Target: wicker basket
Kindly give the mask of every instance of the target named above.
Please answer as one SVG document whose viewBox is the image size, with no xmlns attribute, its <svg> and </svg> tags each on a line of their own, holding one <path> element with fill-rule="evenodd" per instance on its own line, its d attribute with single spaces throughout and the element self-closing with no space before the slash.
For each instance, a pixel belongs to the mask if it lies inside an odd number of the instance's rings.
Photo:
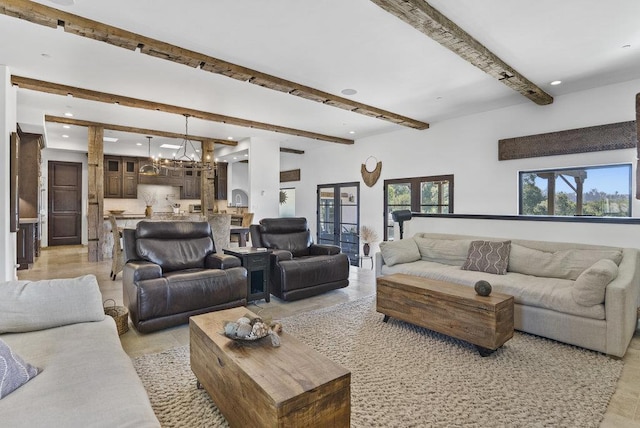
<svg viewBox="0 0 640 428">
<path fill-rule="evenodd" d="M 128 311 L 126 307 L 122 306 L 116 306 L 116 301 L 112 299 L 108 299 L 103 302 L 103 305 L 110 301 L 113 302 L 113 306 L 104 306 L 104 311 L 106 315 L 113 317 L 116 323 L 118 334 L 121 335 L 125 333 L 129 330 L 128 319 Z"/>
</svg>

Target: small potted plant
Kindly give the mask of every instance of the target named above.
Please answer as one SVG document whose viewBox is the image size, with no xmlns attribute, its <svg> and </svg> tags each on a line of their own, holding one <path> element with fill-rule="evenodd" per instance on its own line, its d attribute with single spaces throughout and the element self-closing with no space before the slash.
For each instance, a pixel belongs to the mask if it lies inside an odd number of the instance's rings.
<svg viewBox="0 0 640 428">
<path fill-rule="evenodd" d="M 376 232 L 372 227 L 366 226 L 361 226 L 359 238 L 363 241 L 363 252 L 365 256 L 369 256 L 370 248 L 370 244 L 374 244 L 378 240 L 378 236 Z"/>
</svg>

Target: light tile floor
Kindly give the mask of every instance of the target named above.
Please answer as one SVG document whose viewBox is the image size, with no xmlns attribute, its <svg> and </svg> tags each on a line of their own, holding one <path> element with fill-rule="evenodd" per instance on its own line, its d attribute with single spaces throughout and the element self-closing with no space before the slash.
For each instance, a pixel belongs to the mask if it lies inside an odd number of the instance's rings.
<svg viewBox="0 0 640 428">
<path fill-rule="evenodd" d="M 41 255 L 31 269 L 18 271 L 18 278 L 31 280 L 80 276 L 86 274 L 96 274 L 104 299 L 114 299 L 118 305 L 122 305 L 122 288 L 121 273 L 114 282 L 109 277 L 111 266 L 111 259 L 93 264 L 87 261 L 87 248 L 80 246 L 43 248 Z M 294 302 L 284 302 L 272 296 L 270 303 L 259 301 L 249 306 L 252 311 L 276 319 L 357 299 L 375 293 L 375 275 L 368 265 L 363 268 L 352 267 L 350 274 L 350 285 L 346 288 L 329 292 L 322 295 Z M 612 428 L 635 427 L 640 428 L 640 330 L 636 330 L 634 337 L 624 359 L 625 365 L 615 393 L 611 400 L 601 427 Z M 184 325 L 148 334 L 140 334 L 132 327 L 121 338 L 123 348 L 132 357 L 161 351 L 189 344 L 188 326 Z"/>
</svg>

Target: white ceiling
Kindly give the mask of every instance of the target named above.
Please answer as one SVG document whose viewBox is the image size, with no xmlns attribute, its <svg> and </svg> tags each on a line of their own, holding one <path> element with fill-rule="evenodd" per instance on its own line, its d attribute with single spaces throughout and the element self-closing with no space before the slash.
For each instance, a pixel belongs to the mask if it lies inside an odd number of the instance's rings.
<svg viewBox="0 0 640 428">
<path fill-rule="evenodd" d="M 351 99 L 432 124 L 445 119 L 529 101 L 368 0 L 268 0 L 171 0 L 76 0 L 74 5 L 62 6 L 47 0 L 38 0 L 43 4 L 341 96 L 342 89 L 352 88 L 358 91 Z M 185 107 L 355 140 L 368 136 L 399 130 L 401 126 L 128 50 L 0 14 L 0 63 L 8 65 L 15 75 Z M 612 83 L 640 78 L 640 0 L 432 0 L 428 2 L 550 95 L 555 96 Z M 43 114 L 59 116 L 71 111 L 77 119 L 181 133 L 185 132 L 183 116 L 131 108 L 18 89 L 18 122 L 29 130 L 42 123 Z M 189 134 L 237 140 L 253 137 L 276 139 L 282 146 L 306 150 L 332 143 L 194 119 L 189 119 Z M 72 147 L 86 143 L 85 128 L 62 129 L 62 124 L 46 124 L 47 144 L 52 147 Z M 133 146 L 141 156 L 147 153 L 145 136 L 107 131 L 121 140 L 104 146 L 107 153 L 125 152 Z M 560 86 L 549 86 L 552 80 L 563 80 Z"/>
</svg>

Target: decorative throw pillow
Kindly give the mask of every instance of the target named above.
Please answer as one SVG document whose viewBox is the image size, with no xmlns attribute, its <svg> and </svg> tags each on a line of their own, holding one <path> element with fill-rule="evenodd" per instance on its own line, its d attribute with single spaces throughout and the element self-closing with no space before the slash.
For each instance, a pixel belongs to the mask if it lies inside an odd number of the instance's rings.
<svg viewBox="0 0 640 428">
<path fill-rule="evenodd" d="M 413 262 L 419 260 L 421 256 L 417 244 L 413 238 L 403 239 L 396 241 L 385 241 L 380 243 L 380 248 L 385 264 L 389 266 L 392 266 L 396 264 Z"/>
<path fill-rule="evenodd" d="M 601 259 L 580 274 L 576 280 L 571 290 L 573 299 L 581 306 L 592 306 L 602 304 L 605 299 L 605 293 L 606 287 L 611 281 L 617 277 L 618 271 L 618 267 L 615 262 L 609 259 Z"/>
<path fill-rule="evenodd" d="M 40 373 L 41 369 L 37 368 L 26 362 L 19 356 L 13 353 L 10 347 L 0 338 L 0 400 L 32 379 Z"/>
<path fill-rule="evenodd" d="M 461 269 L 502 275 L 506 274 L 509 258 L 511 241 L 472 241 L 468 253 L 467 259 Z"/>
</svg>

